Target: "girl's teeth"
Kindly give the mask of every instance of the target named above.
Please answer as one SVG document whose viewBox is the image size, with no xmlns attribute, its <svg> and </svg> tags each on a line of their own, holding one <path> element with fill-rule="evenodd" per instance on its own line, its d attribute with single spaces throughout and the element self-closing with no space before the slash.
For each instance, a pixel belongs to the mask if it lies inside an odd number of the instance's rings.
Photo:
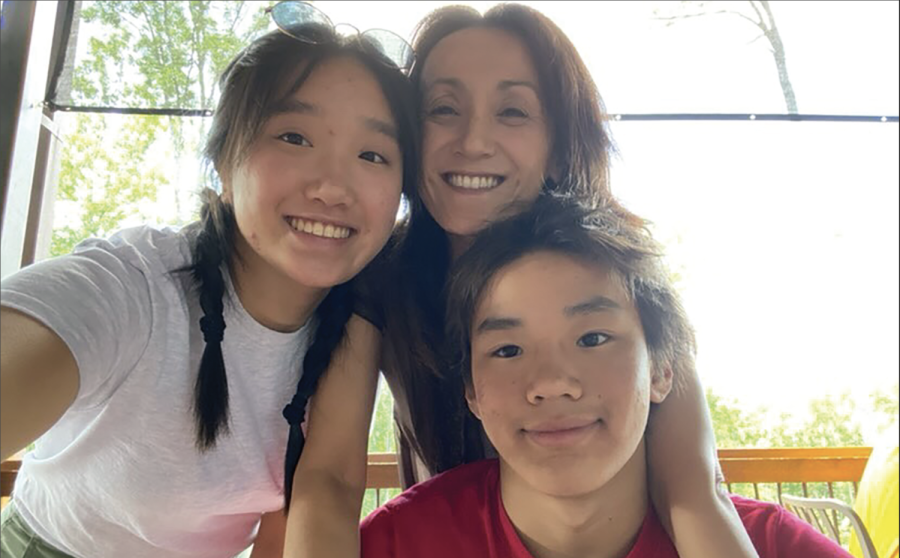
<svg viewBox="0 0 900 558">
<path fill-rule="evenodd" d="M 325 238 L 338 239 L 343 239 L 350 236 L 350 229 L 332 224 L 324 224 L 320 222 L 308 221 L 298 218 L 292 218 L 289 223 L 295 230 Z"/>
</svg>

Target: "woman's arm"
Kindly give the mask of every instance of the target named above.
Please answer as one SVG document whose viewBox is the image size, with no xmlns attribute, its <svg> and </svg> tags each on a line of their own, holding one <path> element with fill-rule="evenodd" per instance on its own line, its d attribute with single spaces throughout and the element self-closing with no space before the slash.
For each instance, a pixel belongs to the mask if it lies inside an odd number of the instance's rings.
<svg viewBox="0 0 900 558">
<path fill-rule="evenodd" d="M 75 399 L 79 386 L 79 376 L 76 362 L 70 350 L 60 337 L 41 323 L 22 313 L 3 306 L 0 310 L 0 459 L 6 459 L 29 444 L 49 429 L 65 412 Z"/>
<path fill-rule="evenodd" d="M 732 502 L 721 484 L 721 478 L 712 423 L 699 378 L 694 370 L 684 381 L 653 413 L 647 436 L 650 491 L 659 517 L 674 543 L 680 556 L 684 558 L 759 558 Z"/>
<path fill-rule="evenodd" d="M 305 446 L 295 473 L 285 544 L 284 558 L 342 557 L 359 558 L 358 527 L 366 480 L 368 432 L 374 405 L 382 336 L 375 327 L 359 316 L 353 315 L 347 325 L 347 338 L 334 352 L 329 368 L 320 381 L 315 395 L 311 400 L 309 424 Z"/>
</svg>

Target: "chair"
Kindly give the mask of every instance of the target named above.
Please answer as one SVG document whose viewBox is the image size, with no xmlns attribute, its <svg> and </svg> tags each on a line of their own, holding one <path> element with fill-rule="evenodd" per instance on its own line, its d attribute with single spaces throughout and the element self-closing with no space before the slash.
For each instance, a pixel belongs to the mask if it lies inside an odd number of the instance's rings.
<svg viewBox="0 0 900 558">
<path fill-rule="evenodd" d="M 866 528 L 852 507 L 836 499 L 804 498 L 783 494 L 782 499 L 786 508 L 840 545 L 839 527 L 837 522 L 838 514 L 849 519 L 852 528 L 855 532 L 860 544 L 864 558 L 879 558 Z"/>
</svg>

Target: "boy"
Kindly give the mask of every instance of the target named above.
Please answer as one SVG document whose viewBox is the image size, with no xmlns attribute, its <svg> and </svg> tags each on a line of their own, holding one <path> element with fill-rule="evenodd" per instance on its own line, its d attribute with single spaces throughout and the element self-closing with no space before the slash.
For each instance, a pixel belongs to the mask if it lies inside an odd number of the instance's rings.
<svg viewBox="0 0 900 558">
<path fill-rule="evenodd" d="M 564 200 L 544 195 L 529 212 L 495 225 L 480 235 L 457 263 L 448 288 L 448 326 L 456 349 L 470 410 L 480 419 L 500 458 L 462 466 L 414 487 L 370 515 L 361 526 L 363 558 L 559 557 L 634 558 L 674 558 L 678 555 L 650 505 L 646 477 L 644 434 L 652 404 L 662 402 L 683 373 L 693 367 L 694 335 L 659 257 L 660 251 L 640 220 L 611 205 L 590 212 Z M 792 557 L 849 558 L 848 553 L 778 506 L 732 497 L 761 558 Z"/>
</svg>

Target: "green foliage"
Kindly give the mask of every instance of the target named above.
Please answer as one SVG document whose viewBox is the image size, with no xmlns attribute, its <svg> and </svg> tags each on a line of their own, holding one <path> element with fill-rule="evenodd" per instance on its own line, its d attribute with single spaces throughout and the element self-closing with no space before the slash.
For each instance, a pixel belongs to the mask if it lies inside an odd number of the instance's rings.
<svg viewBox="0 0 900 558">
<path fill-rule="evenodd" d="M 858 446 L 865 445 L 859 424 L 855 419 L 856 404 L 847 392 L 835 397 L 830 395 L 820 399 L 814 399 L 809 404 L 809 413 L 800 425 L 790 426 L 787 415 L 782 415 L 782 421 L 772 429 L 769 435 L 772 447 L 825 447 Z"/>
<path fill-rule="evenodd" d="M 58 183 L 57 202 L 73 202 L 82 215 L 77 226 L 65 225 L 54 230 L 50 250 L 51 257 L 71 252 L 77 243 L 90 236 L 106 236 L 118 228 L 123 220 L 132 215 L 143 215 L 141 208 L 146 202 L 155 200 L 159 186 L 166 181 L 162 171 L 147 161 L 147 150 L 155 138 L 156 130 L 160 125 L 157 117 L 130 118 L 111 142 L 105 139 L 108 132 L 107 116 L 76 115 L 76 132 L 70 135 L 64 149 Z M 63 209 L 66 205 L 58 203 L 57 210 Z"/>
<path fill-rule="evenodd" d="M 729 401 L 714 393 L 711 389 L 707 389 L 706 396 L 712 419 L 718 447 L 727 448 L 757 447 L 766 436 L 761 424 L 762 411 L 748 412 L 737 406 L 736 402 Z"/>
<path fill-rule="evenodd" d="M 84 2 L 80 33 L 93 31 L 73 73 L 72 102 L 85 105 L 165 108 L 213 108 L 216 101 L 216 78 L 235 54 L 269 23 L 262 9 L 269 3 L 210 1 L 172 2 L 142 1 Z M 186 137 L 183 117 L 132 117 L 78 116 L 74 131 L 66 136 L 57 193 L 58 208 L 74 208 L 81 221 L 55 228 L 51 244 L 51 255 L 67 254 L 73 246 L 88 236 L 106 235 L 120 227 L 124 219 L 134 216 L 151 219 L 141 208 L 157 201 L 158 190 L 172 180 L 158 167 L 177 168 L 181 158 L 198 158 L 199 147 Z M 172 215 L 163 216 L 162 220 L 176 225 L 181 221 L 180 197 L 176 195 Z M 171 161 L 159 161 L 161 141 L 172 145 Z M 205 184 L 207 178 L 201 173 L 190 190 Z M 120 131 L 112 129 L 116 119 L 126 120 Z"/>
<path fill-rule="evenodd" d="M 374 411 L 373 423 L 369 438 L 368 449 L 368 453 L 392 453 L 396 452 L 396 446 L 394 433 L 393 408 L 393 398 L 391 393 L 386 384 L 381 384 Z"/>
<path fill-rule="evenodd" d="M 873 409 L 881 418 L 878 428 L 880 433 L 884 432 L 891 426 L 898 421 L 898 414 L 900 414 L 900 383 L 895 383 L 888 392 L 876 391 L 869 395 Z"/>
</svg>

